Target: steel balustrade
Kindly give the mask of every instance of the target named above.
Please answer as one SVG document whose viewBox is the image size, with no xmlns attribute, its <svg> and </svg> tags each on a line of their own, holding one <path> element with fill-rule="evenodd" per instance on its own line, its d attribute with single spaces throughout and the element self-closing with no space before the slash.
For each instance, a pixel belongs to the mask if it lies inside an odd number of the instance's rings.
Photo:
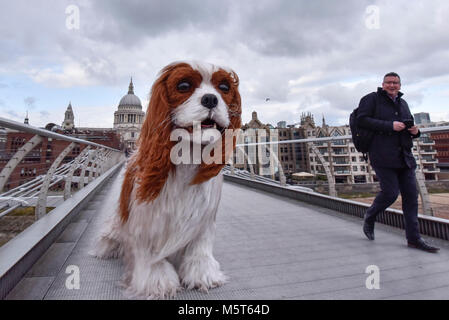
<svg viewBox="0 0 449 320">
<path fill-rule="evenodd" d="M 38 136 L 64 140 L 76 145 L 85 144 L 86 146 L 74 160 L 57 166 L 53 162 L 51 170 L 46 175 L 38 176 L 31 181 L 25 183 L 0 195 L 0 208 L 10 207 L 1 213 L 0 217 L 18 207 L 31 203 L 32 199 L 45 193 L 48 200 L 48 189 L 65 180 L 64 195 L 60 197 L 68 200 L 54 210 L 52 215 L 46 215 L 36 223 L 33 232 L 26 237 L 18 237 L 11 241 L 18 241 L 10 245 L 6 254 L 1 257 L 0 261 L 8 260 L 0 275 L 0 298 L 4 297 L 20 280 L 23 276 L 59 236 L 71 219 L 79 213 L 82 207 L 81 203 L 87 204 L 96 192 L 92 191 L 106 184 L 112 172 L 117 173 L 121 164 L 118 164 L 123 156 L 119 151 L 87 141 L 56 134 L 35 128 L 17 123 L 10 127 L 0 117 L 0 125 L 17 130 L 33 133 Z M 349 200 L 336 198 L 314 192 L 305 188 L 295 188 L 291 186 L 279 186 L 279 182 L 255 175 L 250 164 L 252 174 L 235 169 L 231 166 L 230 172 L 224 176 L 229 181 L 242 180 L 238 183 L 283 197 L 287 197 L 350 214 L 362 218 L 368 205 Z M 419 215 L 419 225 L 422 234 L 449 240 L 449 224 L 448 220 Z M 400 228 L 404 228 L 402 212 L 389 209 L 379 215 L 379 222 Z M 294 143 L 350 139 L 350 136 L 270 142 L 263 144 L 271 144 Z M 40 142 L 27 152 L 25 148 L 21 148 L 23 155 L 16 153 L 13 157 L 17 160 L 21 155 L 23 160 L 27 153 L 34 149 Z M 70 199 L 72 190 L 72 183 L 78 183 L 78 189 L 83 189 Z M 269 160 L 280 164 L 278 159 L 273 159 Z M 58 159 L 62 156 L 62 152 L 55 161 L 63 162 Z M 74 175 L 77 171 L 81 172 L 79 176 Z M 428 130 L 421 130 L 425 132 L 435 132 Z M 237 176 L 247 174 L 244 178 Z M 90 184 L 84 189 L 86 182 Z M 107 170 L 109 174 L 102 174 Z M 44 210 L 46 205 L 41 205 Z"/>
<path fill-rule="evenodd" d="M 331 173 L 328 162 L 326 162 L 323 156 L 318 150 L 314 144 L 309 142 L 307 145 L 311 148 L 312 152 L 316 155 L 320 162 L 322 164 L 326 174 L 328 182 L 329 188 L 329 195 L 332 196 L 336 197 L 337 195 L 336 189 L 335 186 L 335 182 L 334 178 Z"/>
<path fill-rule="evenodd" d="M 76 169 L 78 169 L 82 161 L 85 160 L 86 155 L 90 149 L 90 146 L 86 146 L 86 148 L 76 157 L 74 161 L 74 165 L 72 166 L 71 167 L 66 179 L 64 193 L 64 200 L 65 200 L 70 197 L 71 191 L 71 189 L 72 179 Z"/>
<path fill-rule="evenodd" d="M 267 149 L 269 151 L 270 157 L 270 164 L 271 166 L 271 162 L 275 162 L 279 169 L 280 183 L 283 186 L 287 185 L 286 184 L 286 178 L 281 164 L 277 156 Z M 252 162 L 250 159 L 242 146 L 243 145 L 236 145 L 236 150 L 240 150 L 243 154 L 247 162 L 250 169 L 251 178 L 254 180 L 255 176 L 254 168 L 253 166 L 257 164 Z M 234 170 L 233 157 L 231 157 L 228 162 L 230 166 L 232 174 L 233 174 Z"/>
<path fill-rule="evenodd" d="M 243 152 L 251 170 L 251 179 L 255 180 L 254 172 L 244 148 L 245 146 L 274 145 L 296 143 L 304 143 L 308 145 L 319 160 L 323 167 L 327 176 L 330 196 L 337 196 L 335 188 L 335 181 L 333 176 L 330 171 L 329 164 L 320 153 L 315 146 L 314 143 L 321 142 L 344 140 L 346 139 L 352 141 L 352 135 L 345 135 L 343 136 L 337 136 L 317 138 L 297 139 L 289 140 L 260 142 L 242 143 L 237 144 L 236 147 Z M 429 195 L 425 183 L 424 169 L 421 167 L 417 167 L 416 174 L 417 185 L 423 206 L 423 213 L 427 215 L 433 215 Z M 420 128 L 421 134 L 444 132 L 449 131 L 449 126 L 440 126 L 438 127 Z M 281 165 L 279 165 L 280 185 L 285 185 L 285 176 Z M 231 163 L 230 174 L 234 176 L 234 165 Z M 276 156 L 270 152 L 270 157 Z M 278 164 L 280 159 L 276 159 Z"/>
<path fill-rule="evenodd" d="M 97 160 L 100 155 L 101 151 L 101 149 L 97 149 L 93 151 L 93 156 L 92 156 L 90 164 L 90 168 L 88 176 L 88 183 L 90 183 L 94 178 L 95 165 Z"/>
<path fill-rule="evenodd" d="M 0 209 L 8 206 L 8 204 L 10 208 L 0 213 L 0 217 L 1 217 L 18 208 L 22 206 L 33 205 L 34 197 L 39 196 L 42 183 L 46 176 L 39 176 L 34 179 L 28 182 L 6 192 L 0 195 Z M 73 161 L 58 167 L 49 185 L 49 189 L 58 183 L 63 180 L 64 176 L 69 170 L 71 166 Z M 9 205 L 8 199 L 13 199 L 12 202 L 16 202 L 19 204 Z"/>
<path fill-rule="evenodd" d="M 231 174 L 231 168 L 225 167 L 224 171 L 225 180 L 252 188 L 267 192 L 272 195 L 289 198 L 297 200 L 344 213 L 363 219 L 365 213 L 370 204 L 367 204 L 350 200 L 324 195 L 307 188 L 293 188 L 290 186 L 285 187 L 279 185 L 279 182 L 267 178 L 259 177 L 255 179 L 251 179 L 249 173 L 242 170 L 236 170 L 235 174 Z M 421 234 L 430 236 L 445 240 L 449 240 L 449 220 L 425 215 L 418 214 L 418 223 Z M 394 209 L 386 209 L 377 216 L 377 222 L 395 227 L 401 229 L 405 228 L 402 211 Z"/>
<path fill-rule="evenodd" d="M 296 143 L 319 142 L 324 142 L 331 141 L 348 139 L 352 141 L 352 135 L 345 135 L 343 136 L 322 137 L 320 138 L 311 138 L 297 139 L 277 141 L 258 142 L 244 143 L 240 143 L 235 146 L 250 146 L 276 144 Z M 432 133 L 443 132 L 449 131 L 449 126 L 438 126 L 440 127 L 419 128 L 422 134 Z"/>
<path fill-rule="evenodd" d="M 56 169 L 67 155 L 75 147 L 75 143 L 72 142 L 61 152 L 51 166 L 47 173 L 42 184 L 37 204 L 35 208 L 35 214 L 36 220 L 42 217 L 46 212 L 47 197 L 47 193 L 49 188 L 50 181 L 54 175 Z"/>
<path fill-rule="evenodd" d="M 4 216 L 20 206 L 27 206 L 32 205 L 36 196 L 35 213 L 36 220 L 45 215 L 49 189 L 59 183 L 65 180 L 65 186 L 63 194 L 60 198 L 64 200 L 68 199 L 72 193 L 72 182 L 78 183 L 78 190 L 83 189 L 86 183 L 90 183 L 125 158 L 121 151 L 99 144 L 85 140 L 71 137 L 31 126 L 0 117 L 0 126 L 21 132 L 31 133 L 35 135 L 20 148 L 14 154 L 5 166 L 0 173 L 0 192 L 2 191 L 11 175 L 17 167 L 30 152 L 43 142 L 44 138 L 67 141 L 71 143 L 56 157 L 45 175 L 40 175 L 33 179 L 17 187 L 0 194 L 0 209 L 7 208 L 0 213 L 0 217 Z M 73 149 L 85 144 L 85 147 L 76 158 L 68 163 L 61 164 L 63 161 Z M 73 176 L 78 168 L 80 172 L 80 176 Z M 86 177 L 86 171 L 88 171 L 88 177 Z"/>
<path fill-rule="evenodd" d="M 85 184 L 85 178 L 84 180 L 86 170 L 87 170 L 89 163 L 91 163 L 96 153 L 96 150 L 89 150 L 88 152 L 88 156 L 86 160 L 83 164 L 80 175 L 80 177 L 82 177 L 79 182 L 78 187 L 79 190 L 83 188 Z"/>
<path fill-rule="evenodd" d="M 42 141 L 44 137 L 63 140 L 72 142 L 58 157 L 53 163 L 45 178 L 37 179 L 32 183 L 22 185 L 21 188 L 29 188 L 26 190 L 40 190 L 39 196 L 39 200 L 36 207 L 36 216 L 41 217 L 45 212 L 46 196 L 49 188 L 63 179 L 67 180 L 66 181 L 63 197 L 66 200 L 70 195 L 72 181 L 78 182 L 78 190 L 83 188 L 86 183 L 85 174 L 86 170 L 88 171 L 87 182 L 89 183 L 106 171 L 107 169 L 117 162 L 120 152 L 111 148 L 88 141 L 67 136 L 15 122 L 4 118 L 0 118 L 0 125 L 8 128 L 35 134 L 36 135 L 17 151 L 0 173 L 0 187 L 3 188 L 11 174 L 17 166 L 24 158 L 31 151 Z M 272 141 L 253 143 L 237 144 L 237 148 L 242 151 L 249 166 L 251 174 L 251 178 L 255 180 L 255 175 L 253 165 L 249 160 L 243 146 L 295 143 L 306 143 L 322 164 L 328 179 L 329 189 L 330 196 L 336 196 L 335 185 L 335 181 L 329 169 L 329 164 L 319 152 L 313 143 L 320 142 L 335 141 L 344 139 L 351 140 L 351 135 L 319 138 L 299 139 L 279 141 Z M 72 163 L 65 171 L 58 173 L 64 175 L 62 179 L 54 176 L 59 165 L 72 148 L 81 144 L 87 145 L 80 155 Z M 421 198 L 423 203 L 424 213 L 431 215 L 432 211 L 427 190 L 424 181 L 423 167 L 417 170 L 417 180 Z M 280 184 L 285 185 L 286 178 L 282 167 L 278 158 L 274 153 L 270 152 L 270 162 L 274 162 L 279 169 Z M 449 130 L 448 126 L 443 127 L 421 128 L 421 133 L 428 133 L 445 131 Z M 76 169 L 80 169 L 80 175 L 78 180 L 73 176 Z M 231 175 L 234 171 L 233 164 L 231 167 Z M 39 183 L 43 186 L 39 188 Z M 4 197 L 9 195 L 3 194 Z M 8 197 L 15 197 L 11 195 Z"/>
<path fill-rule="evenodd" d="M 35 148 L 39 144 L 42 142 L 43 138 L 39 135 L 35 135 L 23 146 L 17 151 L 15 155 L 11 158 L 3 169 L 0 174 L 0 192 L 3 190 L 4 186 L 12 173 L 17 166 L 29 152 Z"/>
</svg>

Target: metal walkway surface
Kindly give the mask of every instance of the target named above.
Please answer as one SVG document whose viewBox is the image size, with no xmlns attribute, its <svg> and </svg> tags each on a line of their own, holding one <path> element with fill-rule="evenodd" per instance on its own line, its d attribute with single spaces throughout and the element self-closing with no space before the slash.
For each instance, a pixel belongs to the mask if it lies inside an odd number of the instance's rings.
<svg viewBox="0 0 449 320">
<path fill-rule="evenodd" d="M 403 230 L 376 224 L 376 240 L 372 242 L 366 239 L 361 230 L 362 223 L 360 219 L 330 210 L 283 198 L 225 181 L 217 221 L 217 233 L 214 254 L 230 281 L 225 285 L 205 293 L 195 290 L 184 290 L 177 295 L 176 299 L 385 299 L 449 299 L 449 245 L 446 241 L 430 239 L 434 244 L 441 246 L 440 253 L 432 254 L 407 247 Z M 88 253 L 119 194 L 120 179 L 118 175 L 114 181 L 98 193 L 85 210 L 78 215 L 55 242 L 9 294 L 8 299 L 126 299 L 119 284 L 123 270 L 122 260 L 101 260 L 91 257 Z M 78 266 L 80 273 L 80 289 L 68 289 L 65 284 L 69 275 L 66 271 L 68 266 Z M 370 274 L 365 271 L 372 264 L 379 268 L 380 289 L 367 289 L 366 282 Z"/>
</svg>

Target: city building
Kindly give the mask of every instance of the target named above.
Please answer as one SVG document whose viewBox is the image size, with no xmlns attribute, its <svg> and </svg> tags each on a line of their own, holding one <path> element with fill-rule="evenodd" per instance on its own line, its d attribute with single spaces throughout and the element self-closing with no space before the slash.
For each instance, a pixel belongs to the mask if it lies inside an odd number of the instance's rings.
<svg viewBox="0 0 449 320">
<path fill-rule="evenodd" d="M 328 162 L 330 171 L 334 177 L 336 183 L 362 183 L 375 181 L 375 172 L 369 164 L 355 148 L 351 139 L 343 139 L 330 142 L 324 142 L 314 143 L 320 153 L 324 156 L 324 160 Z M 416 160 L 418 169 L 422 170 L 426 180 L 438 180 L 440 170 L 438 166 L 437 152 L 435 148 L 435 142 L 430 134 L 422 133 L 419 139 L 414 139 L 412 152 Z M 339 136 L 350 135 L 351 131 L 348 125 L 342 126 L 327 126 L 323 121 L 323 126 L 313 129 L 309 128 L 307 135 L 316 137 Z M 310 165 L 310 172 L 320 176 L 325 176 L 324 169 L 317 156 L 312 154 L 312 150 L 309 148 L 311 160 Z"/>
<path fill-rule="evenodd" d="M 277 124 L 277 128 L 287 128 L 287 124 L 286 121 L 279 121 Z"/>
<path fill-rule="evenodd" d="M 44 138 L 42 142 L 36 145 L 25 157 L 12 173 L 5 186 L 4 190 L 11 189 L 35 178 L 35 177 L 46 173 L 57 156 L 68 146 L 70 142 L 57 139 L 48 138 Z M 115 129 L 109 128 L 74 128 L 70 129 L 66 126 L 65 131 L 62 127 L 52 123 L 45 125 L 46 130 L 72 137 L 86 140 L 110 147 L 116 149 L 120 149 L 120 139 Z M 32 133 L 22 132 L 16 130 L 0 128 L 0 170 L 2 170 L 12 156 L 34 136 Z M 72 161 L 87 146 L 82 144 L 73 148 L 63 161 L 65 163 Z M 70 110 L 72 114 L 74 110 Z"/>
<path fill-rule="evenodd" d="M 35 178 L 35 177 L 46 173 L 57 156 L 68 146 L 70 142 L 49 138 L 45 138 L 42 142 L 36 145 L 34 149 L 30 151 L 18 165 L 10 176 L 5 186 L 3 191 L 14 188 Z M 33 134 L 24 132 L 20 132 L 10 129 L 3 129 L 2 132 L 1 144 L 3 145 L 0 158 L 0 169 L 1 171 L 14 154 L 29 140 L 35 135 Z M 74 148 L 64 160 L 64 163 L 69 162 L 75 158 L 81 152 L 80 148 Z"/>
<path fill-rule="evenodd" d="M 64 121 L 62 123 L 62 127 L 61 125 L 62 130 L 67 131 L 72 131 L 74 128 L 75 127 L 74 122 L 74 115 L 72 107 L 71 102 L 70 102 L 65 113 Z"/>
<path fill-rule="evenodd" d="M 261 175 L 279 179 L 279 166 L 281 166 L 283 172 L 286 177 L 288 182 L 291 182 L 294 173 L 309 171 L 309 159 L 307 147 L 302 143 L 282 143 L 271 145 L 274 157 L 270 157 L 270 151 L 266 150 L 266 158 L 270 162 L 260 163 L 261 156 L 265 150 L 260 146 L 245 146 L 244 149 L 247 156 L 255 161 L 253 168 L 255 173 Z M 245 144 L 263 141 L 282 141 L 302 139 L 305 138 L 304 128 L 299 128 L 292 125 L 286 125 L 286 121 L 280 121 L 275 129 L 271 124 L 264 124 L 258 119 L 257 112 L 254 111 L 250 122 L 242 126 L 242 131 L 243 141 Z M 249 170 L 246 161 L 244 165 L 236 165 L 237 168 L 243 168 Z M 260 137 L 261 133 L 267 137 Z"/>
<path fill-rule="evenodd" d="M 366 183 L 374 181 L 374 172 L 366 161 L 361 153 L 357 152 L 353 144 L 351 139 L 342 139 L 323 142 L 316 142 L 309 144 L 308 153 L 310 160 L 309 172 L 313 174 L 319 179 L 326 179 L 326 173 L 324 165 L 320 159 L 320 154 L 325 164 L 334 178 L 336 183 Z M 301 126 L 305 131 L 305 135 L 310 138 L 336 137 L 350 135 L 351 133 L 348 125 L 340 126 L 331 126 L 327 125 L 323 115 L 322 126 L 315 126 L 312 114 L 301 115 Z"/>
<path fill-rule="evenodd" d="M 120 140 L 124 150 L 130 151 L 135 149 L 137 139 L 141 130 L 145 115 L 145 113 L 142 109 L 141 101 L 134 93 L 134 86 L 131 78 L 128 93 L 120 99 L 118 110 L 114 112 L 114 121 L 113 128 L 116 129 L 120 137 Z"/>
<path fill-rule="evenodd" d="M 440 170 L 438 166 L 437 150 L 435 149 L 436 145 L 435 140 L 432 138 L 434 134 L 422 133 L 420 137 L 414 140 L 413 149 L 413 154 L 416 160 L 418 169 L 422 170 L 426 180 L 439 180 L 439 176 Z"/>
<path fill-rule="evenodd" d="M 426 124 L 431 122 L 429 113 L 423 112 L 419 112 L 421 113 L 417 113 L 413 114 L 414 120 L 416 125 L 421 124 Z"/>
<path fill-rule="evenodd" d="M 237 153 L 234 154 L 234 161 L 235 167 L 251 171 L 250 164 L 256 175 L 269 176 L 274 179 L 278 172 L 277 153 L 274 158 L 271 156 L 269 151 L 265 149 L 266 146 L 253 145 L 249 146 L 246 145 L 242 148 L 244 152 L 244 162 L 243 164 L 238 161 Z M 270 141 L 274 137 L 270 136 L 273 132 L 274 127 L 269 124 L 264 124 L 257 118 L 257 112 L 253 111 L 252 114 L 252 119 L 246 124 L 241 127 L 241 134 L 239 142 L 245 144 Z M 264 163 L 260 161 L 260 160 L 262 156 L 266 157 L 263 159 L 269 159 Z M 242 151 L 238 150 L 236 151 L 240 152 Z M 277 145 L 276 150 L 277 152 Z"/>
<path fill-rule="evenodd" d="M 449 169 L 449 130 L 444 132 L 432 133 L 431 136 L 432 139 L 435 143 L 435 148 L 437 152 L 437 157 L 440 165 L 445 164 L 444 167 L 448 167 Z"/>
<path fill-rule="evenodd" d="M 303 143 L 283 143 L 279 145 L 278 155 L 287 179 L 290 181 L 294 173 L 304 172 L 309 171 L 309 160 L 307 148 Z M 277 128 L 279 137 L 279 141 L 296 140 L 305 138 L 305 130 L 301 127 L 295 127 L 295 125 L 286 125 L 286 121 L 280 121 Z"/>
<path fill-rule="evenodd" d="M 440 171 L 438 175 L 440 179 L 449 179 L 449 130 L 444 132 L 432 133 L 431 136 L 432 139 L 435 143 L 435 148 L 437 152 L 436 156 L 438 160 L 437 166 Z"/>
<path fill-rule="evenodd" d="M 135 148 L 135 144 L 141 129 L 145 114 L 142 110 L 142 106 L 139 98 L 134 93 L 134 88 L 132 78 L 129 87 L 128 92 L 119 102 L 118 109 L 114 114 L 114 121 L 113 128 L 75 127 L 75 120 L 73 106 L 70 102 L 65 112 L 63 121 L 61 126 L 53 123 L 48 123 L 44 129 L 51 131 L 73 137 L 90 141 L 116 149 L 131 151 Z M 4 189 L 5 190 L 16 187 L 38 176 L 47 172 L 56 157 L 68 146 L 69 142 L 50 138 L 45 138 L 42 142 L 35 146 L 33 150 L 27 154 L 11 175 Z M 10 129 L 0 128 L 0 170 L 2 170 L 9 160 L 24 144 L 35 135 Z M 85 145 L 81 145 L 72 150 L 63 162 L 70 162 L 84 149 Z M 29 124 L 28 112 L 23 123 Z"/>
<path fill-rule="evenodd" d="M 122 147 L 120 137 L 117 132 L 117 129 L 111 128 L 78 127 L 75 127 L 75 120 L 73 108 L 70 102 L 65 112 L 64 119 L 61 126 L 57 125 L 53 123 L 48 123 L 45 127 L 46 130 L 52 131 L 57 133 L 62 134 L 75 138 L 83 139 L 110 147 L 116 149 L 121 149 Z M 27 117 L 26 121 L 29 119 Z"/>
<path fill-rule="evenodd" d="M 421 137 L 422 141 L 426 144 L 425 148 L 427 152 L 423 154 L 425 155 L 423 166 L 425 170 L 426 177 L 436 175 L 436 179 L 449 179 L 449 130 L 422 135 Z M 449 126 L 449 121 L 439 121 L 435 122 L 431 122 L 422 124 L 418 124 L 418 127 L 423 128 L 432 128 L 436 127 Z M 431 155 L 428 151 L 432 151 Z"/>
<path fill-rule="evenodd" d="M 337 183 L 371 183 L 376 181 L 375 172 L 361 153 L 357 152 L 351 139 L 337 139 L 331 141 L 307 143 L 284 143 L 278 145 L 278 155 L 279 163 L 288 181 L 292 182 L 293 174 L 308 172 L 313 174 L 316 180 L 327 180 L 326 168 Z M 316 126 L 313 115 L 309 113 L 303 113 L 300 118 L 300 122 L 289 126 L 285 121 L 280 121 L 274 131 L 278 136 L 278 141 L 295 140 L 309 138 L 314 138 L 347 136 L 351 135 L 350 127 L 346 125 L 340 126 L 328 126 L 323 115 L 322 126 Z M 422 134 L 420 138 L 414 140 L 413 153 L 417 162 L 417 166 L 423 173 L 427 180 L 438 180 L 440 171 L 434 134 Z M 263 129 L 268 133 L 273 127 L 268 124 L 264 124 L 257 118 L 257 113 L 253 112 L 251 121 L 242 127 L 245 143 L 257 142 L 257 136 L 252 137 L 248 130 L 253 129 Z M 251 157 L 256 160 L 254 167 L 255 173 L 268 172 L 265 167 L 258 162 L 259 157 Z M 447 147 L 447 140 L 443 134 L 440 139 L 441 147 L 441 156 Z M 245 151 L 249 157 L 254 153 L 259 154 L 257 150 L 245 146 Z M 275 177 L 278 178 L 278 170 L 275 168 Z M 248 169 L 246 164 L 242 168 Z"/>
<path fill-rule="evenodd" d="M 29 124 L 28 112 L 27 110 L 26 116 L 24 120 L 24 124 Z"/>
</svg>

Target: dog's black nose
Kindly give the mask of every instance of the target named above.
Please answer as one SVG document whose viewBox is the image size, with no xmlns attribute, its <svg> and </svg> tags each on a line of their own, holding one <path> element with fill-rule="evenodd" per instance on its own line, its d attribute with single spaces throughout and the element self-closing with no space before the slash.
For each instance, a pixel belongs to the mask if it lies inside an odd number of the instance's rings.
<svg viewBox="0 0 449 320">
<path fill-rule="evenodd" d="M 206 94 L 202 97 L 201 101 L 201 104 L 205 107 L 211 109 L 216 107 L 218 103 L 218 101 L 217 97 L 213 94 Z"/>
</svg>

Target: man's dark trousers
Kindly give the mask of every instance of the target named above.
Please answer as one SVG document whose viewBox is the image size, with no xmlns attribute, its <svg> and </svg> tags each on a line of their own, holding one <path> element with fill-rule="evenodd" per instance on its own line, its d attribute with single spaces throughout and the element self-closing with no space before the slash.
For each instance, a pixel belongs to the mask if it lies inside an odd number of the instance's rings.
<svg viewBox="0 0 449 320">
<path fill-rule="evenodd" d="M 377 215 L 386 209 L 396 201 L 400 190 L 402 198 L 402 207 L 405 223 L 406 237 L 408 241 L 414 241 L 420 238 L 417 214 L 418 210 L 417 191 L 415 173 L 415 169 L 406 167 L 400 168 L 389 168 L 375 167 L 374 169 L 380 184 L 381 191 L 376 197 L 372 205 L 367 211 L 365 215 L 365 222 L 369 225 L 373 226 Z"/>
</svg>

